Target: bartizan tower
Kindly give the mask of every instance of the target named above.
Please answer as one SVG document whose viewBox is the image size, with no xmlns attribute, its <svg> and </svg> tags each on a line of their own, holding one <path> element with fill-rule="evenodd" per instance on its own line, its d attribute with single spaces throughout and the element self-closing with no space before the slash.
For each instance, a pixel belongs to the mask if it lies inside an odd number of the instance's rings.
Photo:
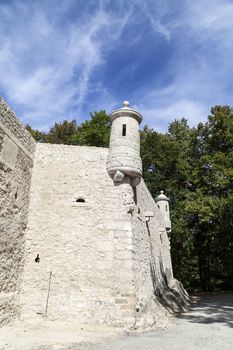
<svg viewBox="0 0 233 350">
<path fill-rule="evenodd" d="M 139 126 L 142 120 L 142 117 L 140 113 L 129 107 L 129 101 L 123 101 L 123 107 L 112 112 L 109 117 L 111 122 L 111 130 L 109 150 L 109 154 L 107 162 L 107 170 L 109 174 L 113 179 L 114 182 L 122 182 L 126 176 L 130 178 L 132 186 L 137 186 L 140 182 L 142 174 L 142 164 L 140 156 L 140 143 Z"/>
<path fill-rule="evenodd" d="M 162 224 L 169 232 L 171 229 L 170 211 L 169 209 L 169 199 L 164 193 L 164 191 L 160 191 L 160 193 L 155 200 L 157 204 L 158 208 L 160 212 L 160 216 L 162 221 Z"/>
</svg>

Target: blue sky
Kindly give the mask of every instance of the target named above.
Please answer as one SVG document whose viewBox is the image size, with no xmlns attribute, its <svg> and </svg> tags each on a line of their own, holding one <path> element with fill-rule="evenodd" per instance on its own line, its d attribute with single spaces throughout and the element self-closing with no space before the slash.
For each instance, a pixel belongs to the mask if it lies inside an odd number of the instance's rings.
<svg viewBox="0 0 233 350">
<path fill-rule="evenodd" d="M 105 109 L 109 113 L 126 99 L 143 114 L 143 124 L 147 124 L 159 131 L 166 131 L 169 123 L 176 118 L 186 117 L 191 125 L 195 125 L 200 121 L 205 121 L 211 107 L 216 104 L 225 104 L 232 105 L 233 79 L 233 1 L 225 0 L 105 0 L 34 0 L 22 1 L 0 0 L 0 94 L 14 110 L 24 124 L 29 123 L 32 127 L 47 131 L 57 121 L 77 119 L 78 124 L 89 118 L 89 112 Z"/>
</svg>

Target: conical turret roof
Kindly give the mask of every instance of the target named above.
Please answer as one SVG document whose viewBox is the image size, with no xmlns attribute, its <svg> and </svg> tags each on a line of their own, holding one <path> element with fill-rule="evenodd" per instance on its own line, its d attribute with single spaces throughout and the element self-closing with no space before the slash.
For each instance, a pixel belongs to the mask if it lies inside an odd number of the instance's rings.
<svg viewBox="0 0 233 350">
<path fill-rule="evenodd" d="M 161 200 L 165 201 L 169 201 L 170 200 L 164 193 L 164 191 L 160 191 L 160 195 L 157 196 L 155 200 L 156 202 L 159 201 L 163 201 Z"/>
</svg>

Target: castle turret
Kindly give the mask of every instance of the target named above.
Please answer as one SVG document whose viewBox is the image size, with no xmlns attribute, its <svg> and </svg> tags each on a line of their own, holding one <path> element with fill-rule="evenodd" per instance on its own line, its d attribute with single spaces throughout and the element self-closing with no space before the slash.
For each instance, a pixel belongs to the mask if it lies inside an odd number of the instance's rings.
<svg viewBox="0 0 233 350">
<path fill-rule="evenodd" d="M 132 185 L 136 187 L 139 183 L 142 175 L 142 164 L 140 156 L 140 144 L 139 125 L 142 120 L 141 114 L 130 108 L 128 101 L 123 101 L 123 107 L 112 112 L 109 117 L 112 124 L 111 127 L 111 132 L 109 150 L 109 154 L 107 162 L 107 170 L 110 176 L 112 177 L 114 182 L 122 182 L 125 176 L 129 176 L 132 180 Z"/>
<path fill-rule="evenodd" d="M 155 200 L 159 209 L 160 214 L 163 225 L 169 230 L 171 229 L 170 213 L 169 206 L 169 199 L 164 193 L 164 191 L 161 191 L 160 194 Z"/>
</svg>

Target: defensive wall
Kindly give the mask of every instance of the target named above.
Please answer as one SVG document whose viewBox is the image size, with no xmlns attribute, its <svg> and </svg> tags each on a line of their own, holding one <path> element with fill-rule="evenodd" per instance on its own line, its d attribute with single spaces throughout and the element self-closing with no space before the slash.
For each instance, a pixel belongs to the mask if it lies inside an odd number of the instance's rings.
<svg viewBox="0 0 233 350">
<path fill-rule="evenodd" d="M 37 144 L 30 195 L 30 205 L 25 254 L 25 267 L 21 297 L 22 307 L 22 319 L 47 317 L 53 319 L 86 321 L 90 320 L 117 325 L 133 325 L 137 323 L 160 323 L 166 319 L 166 312 L 154 296 L 154 288 L 151 276 L 151 261 L 155 258 L 154 268 L 157 279 L 157 286 L 163 288 L 164 278 L 161 271 L 161 263 L 170 268 L 170 261 L 162 261 L 163 251 L 169 249 L 166 233 L 163 242 L 160 238 L 158 215 L 155 204 L 143 181 L 137 188 L 137 194 L 126 179 L 123 184 L 115 185 L 106 170 L 106 161 L 109 150 L 105 148 Z M 154 214 L 149 223 L 152 238 L 150 240 L 145 214 L 150 209 Z M 35 261 L 39 254 L 40 262 Z"/>
<path fill-rule="evenodd" d="M 6 323 L 20 313 L 19 299 L 19 294 L 21 285 L 24 262 L 25 228 L 26 230 L 29 198 L 29 192 L 33 160 L 36 144 L 34 140 L 31 136 L 24 128 L 15 115 L 9 108 L 2 98 L 0 98 L 0 251 L 0 323 Z"/>
<path fill-rule="evenodd" d="M 135 182 L 137 186 L 133 186 L 131 169 L 123 168 L 124 175 L 117 173 L 115 182 L 108 173 L 109 149 L 105 148 L 42 144 L 37 144 L 11 111 L 4 101 L 0 99 L 0 243 L 1 250 L 0 285 L 0 323 L 6 323 L 16 317 L 23 319 L 43 319 L 106 323 L 111 325 L 133 327 L 162 326 L 168 322 L 167 311 L 177 311 L 187 306 L 188 298 L 180 283 L 173 278 L 168 235 L 170 221 L 166 201 L 158 205 L 151 196 L 143 180 Z M 127 135 L 132 136 L 130 127 Z"/>
</svg>

